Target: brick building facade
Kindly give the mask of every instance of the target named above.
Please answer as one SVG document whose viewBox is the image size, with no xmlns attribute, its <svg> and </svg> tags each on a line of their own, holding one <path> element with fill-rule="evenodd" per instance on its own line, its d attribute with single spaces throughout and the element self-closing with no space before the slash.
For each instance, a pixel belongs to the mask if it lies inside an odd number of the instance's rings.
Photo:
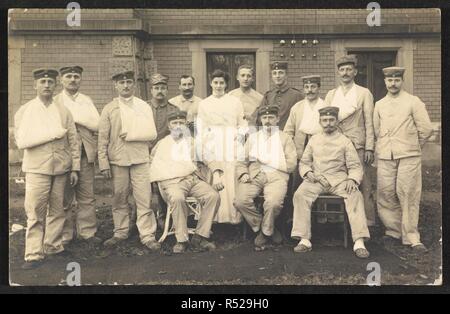
<svg viewBox="0 0 450 314">
<path fill-rule="evenodd" d="M 369 11 L 365 10 L 219 9 L 81 9 L 81 25 L 73 27 L 67 25 L 67 11 L 60 9 L 17 9 L 10 12 L 9 43 L 9 107 L 10 127 L 13 123 L 12 118 L 19 106 L 35 96 L 31 72 L 33 68 L 45 66 L 56 68 L 69 64 L 80 64 L 85 70 L 81 91 L 91 96 L 100 111 L 115 95 L 109 75 L 118 68 L 131 69 L 136 71 L 139 82 L 139 95 L 146 100 L 150 97 L 148 78 L 156 71 L 170 76 L 169 98 L 178 94 L 178 77 L 182 74 L 193 74 L 196 79 L 196 95 L 203 97 L 207 96 L 208 54 L 253 54 L 256 71 L 256 89 L 262 93 L 271 88 L 269 65 L 272 60 L 287 60 L 289 64 L 289 80 L 291 86 L 301 88 L 300 76 L 319 73 L 322 77 L 322 97 L 337 84 L 335 72 L 335 60 L 347 52 L 356 52 L 366 64 L 360 71 L 362 81 L 380 90 L 380 67 L 389 62 L 406 67 L 405 80 L 405 89 L 418 96 L 424 101 L 433 122 L 439 123 L 441 119 L 441 64 L 440 11 L 436 9 L 381 9 L 381 27 L 368 27 L 366 20 Z M 292 39 L 296 40 L 296 46 L 289 45 Z M 282 39 L 287 42 L 284 46 L 279 43 Z M 312 44 L 313 40 L 319 40 L 317 45 Z M 308 40 L 304 46 L 301 40 Z"/>
</svg>

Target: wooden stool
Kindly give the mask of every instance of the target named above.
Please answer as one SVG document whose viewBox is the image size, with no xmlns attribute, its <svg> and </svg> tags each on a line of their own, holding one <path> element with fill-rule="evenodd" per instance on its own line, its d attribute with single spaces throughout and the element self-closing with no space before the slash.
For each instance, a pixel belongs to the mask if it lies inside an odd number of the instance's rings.
<svg viewBox="0 0 450 314">
<path fill-rule="evenodd" d="M 170 206 L 168 206 L 165 219 L 164 231 L 158 242 L 162 243 L 166 238 L 169 235 L 173 235 L 175 232 L 174 228 L 173 223 L 171 225 L 171 218 L 173 210 Z M 195 215 L 195 219 L 198 220 L 201 210 L 201 206 L 197 199 L 193 197 L 187 197 L 186 199 L 186 203 L 189 209 L 190 210 L 189 215 Z M 188 232 L 189 234 L 193 234 L 195 233 L 195 229 L 193 228 L 188 228 Z"/>
<path fill-rule="evenodd" d="M 348 246 L 348 218 L 346 212 L 344 200 L 342 197 L 334 195 L 330 195 L 321 195 L 317 198 L 312 207 L 311 214 L 320 214 L 326 216 L 330 214 L 338 215 L 343 221 L 342 227 L 343 229 L 343 237 L 344 247 L 347 248 Z M 330 210 L 328 205 L 334 205 L 339 209 L 335 210 Z"/>
</svg>

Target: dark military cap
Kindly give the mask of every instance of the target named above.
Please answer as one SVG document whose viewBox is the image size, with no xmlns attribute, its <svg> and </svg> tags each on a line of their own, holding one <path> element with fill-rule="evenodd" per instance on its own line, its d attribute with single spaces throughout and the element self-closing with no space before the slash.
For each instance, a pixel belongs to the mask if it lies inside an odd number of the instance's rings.
<svg viewBox="0 0 450 314">
<path fill-rule="evenodd" d="M 310 75 L 308 76 L 304 76 L 301 78 L 303 82 L 303 84 L 308 84 L 313 83 L 320 84 L 321 80 L 321 79 L 320 75 Z"/>
<path fill-rule="evenodd" d="M 62 67 L 59 72 L 62 77 L 63 75 L 68 73 L 79 74 L 81 75 L 83 71 L 83 68 L 79 66 L 65 66 L 67 67 Z"/>
<path fill-rule="evenodd" d="M 276 62 L 272 62 L 271 66 L 271 70 L 287 70 L 288 66 L 288 63 L 285 61 L 274 61 Z"/>
<path fill-rule="evenodd" d="M 176 120 L 179 119 L 186 119 L 187 115 L 187 113 L 186 111 L 178 110 L 174 110 L 176 111 L 169 112 L 167 117 L 168 121 Z"/>
<path fill-rule="evenodd" d="M 258 109 L 258 114 L 259 116 L 271 114 L 278 115 L 279 111 L 279 106 L 275 105 L 270 105 L 266 106 L 260 106 Z"/>
<path fill-rule="evenodd" d="M 117 81 L 122 80 L 126 80 L 130 79 L 134 80 L 135 79 L 134 75 L 134 71 L 124 71 L 126 72 L 121 72 L 113 75 L 112 78 L 112 80 Z"/>
<path fill-rule="evenodd" d="M 336 61 L 336 65 L 338 68 L 342 65 L 347 64 L 353 64 L 355 67 L 357 64 L 357 59 L 356 55 L 352 54 L 348 55 L 346 55 L 342 57 L 341 57 Z"/>
<path fill-rule="evenodd" d="M 337 107 L 331 106 L 327 106 L 329 107 L 326 107 L 319 109 L 319 112 L 320 116 L 334 116 L 334 117 L 338 118 L 339 108 Z"/>
<path fill-rule="evenodd" d="M 41 69 L 36 69 L 32 71 L 33 76 L 35 80 L 42 78 L 51 78 L 55 80 L 58 75 L 58 71 L 53 69 L 43 68 L 39 68 Z"/>
<path fill-rule="evenodd" d="M 167 85 L 168 83 L 169 77 L 161 74 L 160 73 L 156 73 L 151 76 L 151 83 L 152 85 L 163 84 Z"/>
<path fill-rule="evenodd" d="M 401 67 L 394 66 L 392 67 L 387 67 L 382 69 L 383 73 L 385 77 L 402 77 L 403 79 L 403 75 L 405 71 L 405 68 Z"/>
</svg>

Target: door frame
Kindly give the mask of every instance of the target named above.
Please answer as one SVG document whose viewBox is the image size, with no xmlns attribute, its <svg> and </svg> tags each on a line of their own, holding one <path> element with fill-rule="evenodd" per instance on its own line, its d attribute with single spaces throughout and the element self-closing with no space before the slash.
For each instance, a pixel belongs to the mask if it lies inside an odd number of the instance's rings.
<svg viewBox="0 0 450 314">
<path fill-rule="evenodd" d="M 371 51 L 390 51 L 397 50 L 396 66 L 400 66 L 405 67 L 406 70 L 404 74 L 404 82 L 403 86 L 404 90 L 410 93 L 413 93 L 414 72 L 413 61 L 413 55 L 416 48 L 414 40 L 407 38 L 402 39 L 343 39 L 333 40 L 331 43 L 332 50 L 335 51 L 335 61 L 348 53 L 346 52 L 350 50 Z M 336 86 L 339 86 L 339 81 L 336 75 Z"/>
<path fill-rule="evenodd" d="M 189 50 L 192 55 L 192 73 L 196 81 L 196 93 L 199 97 L 204 98 L 207 96 L 207 91 L 206 87 L 208 82 L 206 66 L 206 52 L 255 52 L 256 56 L 255 64 L 256 68 L 256 90 L 262 94 L 269 90 L 270 84 L 270 56 L 273 49 L 273 40 L 191 40 L 189 43 Z"/>
</svg>

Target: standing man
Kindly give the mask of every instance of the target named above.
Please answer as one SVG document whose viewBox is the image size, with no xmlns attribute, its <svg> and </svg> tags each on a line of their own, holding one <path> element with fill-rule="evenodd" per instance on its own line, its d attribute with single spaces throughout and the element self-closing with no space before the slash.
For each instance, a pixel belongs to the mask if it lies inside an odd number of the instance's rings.
<svg viewBox="0 0 450 314">
<path fill-rule="evenodd" d="M 157 143 L 151 154 L 150 176 L 152 182 L 157 182 L 162 196 L 172 210 L 172 216 L 177 242 L 173 248 L 173 253 L 181 253 L 185 251 L 189 242 L 187 222 L 189 211 L 186 201 L 186 196 L 194 196 L 201 204 L 201 211 L 199 215 L 195 233 L 190 241 L 196 251 L 215 249 L 215 244 L 209 241 L 211 226 L 220 204 L 220 197 L 216 189 L 207 183 L 197 167 L 195 155 L 194 142 L 186 125 L 187 112 L 179 111 L 168 114 L 168 122 L 171 133 Z M 223 172 L 219 163 L 212 161 L 210 165 L 212 172 Z M 218 181 L 214 186 L 223 184 Z"/>
<path fill-rule="evenodd" d="M 297 157 L 294 143 L 288 135 L 280 131 L 277 126 L 279 119 L 278 115 L 279 109 L 276 105 L 266 107 L 260 107 L 259 117 L 264 128 L 250 135 L 245 146 L 245 160 L 238 162 L 236 169 L 237 179 L 239 180 L 234 205 L 241 213 L 254 232 L 259 232 L 254 241 L 255 249 L 262 250 L 270 238 L 275 244 L 280 244 L 282 240 L 281 233 L 275 228 L 275 221 L 282 209 L 288 185 L 289 175 L 296 168 Z M 264 195 L 263 213 L 256 208 L 254 200 L 262 191 Z"/>
<path fill-rule="evenodd" d="M 103 241 L 95 236 L 97 229 L 97 224 L 95 208 L 94 185 L 94 174 L 95 176 L 94 162 L 97 157 L 97 137 L 99 120 L 100 116 L 90 97 L 79 92 L 82 79 L 83 68 L 79 66 L 68 66 L 60 69 L 61 82 L 63 86 L 63 91 L 54 98 L 59 101 L 71 112 L 76 126 L 78 142 L 80 147 L 81 155 L 81 160 L 78 184 L 73 188 L 66 184 L 65 196 L 66 218 L 63 234 L 63 243 L 68 243 L 73 239 L 75 227 L 77 236 L 91 244 L 98 244 Z M 72 211 L 72 204 L 75 196 L 78 205 L 75 211 Z"/>
<path fill-rule="evenodd" d="M 152 83 L 151 92 L 152 98 L 148 102 L 150 103 L 153 114 L 156 127 L 157 135 L 156 139 L 151 142 L 150 148 L 153 148 L 158 141 L 171 133 L 168 127 L 168 115 L 173 112 L 177 112 L 179 108 L 167 100 L 168 92 L 168 83 L 169 77 L 158 73 L 156 73 L 151 76 L 151 85 Z"/>
<path fill-rule="evenodd" d="M 62 235 L 65 218 L 63 203 L 64 188 L 70 172 L 70 182 L 73 187 L 77 184 L 80 167 L 80 154 L 75 125 L 71 113 L 64 105 L 53 98 L 58 72 L 52 69 L 37 69 L 33 71 L 34 83 L 34 88 L 37 92 L 37 97 L 28 102 L 19 109 L 15 116 L 15 136 L 18 148 L 25 150 L 21 169 L 25 174 L 26 181 L 24 206 L 27 217 L 27 226 L 25 242 L 25 262 L 21 268 L 30 269 L 40 266 L 44 259 L 45 255 L 55 255 L 63 252 Z"/>
<path fill-rule="evenodd" d="M 374 124 L 377 141 L 378 164 L 377 171 L 377 203 L 379 216 L 386 229 L 385 240 L 394 239 L 401 239 L 404 245 L 409 245 L 419 254 L 427 251 L 426 247 L 421 243 L 418 230 L 419 210 L 422 184 L 421 161 L 421 149 L 432 132 L 432 126 L 425 105 L 419 98 L 408 93 L 402 89 L 404 68 L 400 67 L 389 67 L 383 69 L 387 91 L 387 95 L 376 103 L 374 115 Z"/>
<path fill-rule="evenodd" d="M 355 148 L 350 139 L 338 132 L 337 123 L 339 108 L 335 107 L 320 108 L 320 123 L 324 131 L 313 136 L 308 143 L 306 147 L 300 162 L 300 174 L 304 180 L 294 195 L 294 219 L 291 237 L 300 241 L 293 251 L 301 253 L 312 251 L 311 236 L 311 211 L 312 205 L 319 195 L 323 193 L 330 193 L 343 197 L 354 243 L 353 250 L 358 258 L 369 258 L 369 253 L 365 247 L 364 240 L 370 238 L 365 216 L 363 196 L 358 188 L 363 176 L 362 166 Z"/>
<path fill-rule="evenodd" d="M 151 107 L 144 101 L 134 96 L 135 84 L 134 71 L 128 71 L 117 74 L 112 77 L 119 96 L 104 107 L 100 119 L 98 145 L 99 166 L 103 176 L 107 179 L 112 179 L 114 194 L 113 198 L 112 211 L 114 223 L 114 236 L 103 243 L 107 246 L 114 246 L 118 243 L 128 238 L 130 226 L 129 222 L 130 218 L 128 203 L 128 196 L 131 188 L 136 203 L 137 211 L 137 219 L 136 223 L 141 242 L 152 251 L 159 250 L 160 244 L 155 240 L 156 220 L 153 212 L 150 208 L 151 188 L 148 170 L 149 156 L 149 142 L 156 138 L 156 130 Z"/>
<path fill-rule="evenodd" d="M 337 74 L 340 82 L 340 86 L 328 92 L 325 99 L 327 105 L 334 106 L 339 108 L 339 130 L 352 141 L 358 153 L 363 169 L 364 175 L 360 186 L 364 199 L 364 203 L 368 226 L 374 226 L 376 223 L 376 216 L 372 194 L 371 179 L 369 169 L 374 160 L 374 144 L 373 113 L 374 107 L 372 94 L 368 89 L 358 85 L 353 81 L 357 73 L 357 60 L 356 55 L 347 55 L 338 59 L 336 63 L 337 67 Z"/>
<path fill-rule="evenodd" d="M 194 130 L 195 122 L 197 116 L 198 108 L 198 104 L 202 99 L 194 95 L 195 81 L 194 77 L 190 75 L 182 75 L 180 78 L 179 87 L 180 95 L 173 97 L 168 102 L 176 106 L 181 110 L 187 112 L 187 124 L 189 128 L 193 131 Z"/>
<path fill-rule="evenodd" d="M 264 94 L 261 104 L 262 107 L 266 107 L 270 105 L 275 105 L 279 107 L 279 128 L 283 130 L 287 121 L 291 109 L 296 103 L 302 99 L 302 93 L 298 89 L 288 86 L 288 63 L 284 61 L 276 61 L 271 64 L 271 74 L 272 80 L 275 85 L 275 87 Z M 258 119 L 252 117 L 253 121 Z"/>
<path fill-rule="evenodd" d="M 240 87 L 233 90 L 228 94 L 236 97 L 240 99 L 242 104 L 244 108 L 244 118 L 248 121 L 249 125 L 256 125 L 256 121 L 251 121 L 252 118 L 256 118 L 255 112 L 256 112 L 264 96 L 252 88 L 252 86 L 254 79 L 254 70 L 252 66 L 248 65 L 241 65 L 238 69 L 236 79 L 238 80 Z"/>
</svg>

